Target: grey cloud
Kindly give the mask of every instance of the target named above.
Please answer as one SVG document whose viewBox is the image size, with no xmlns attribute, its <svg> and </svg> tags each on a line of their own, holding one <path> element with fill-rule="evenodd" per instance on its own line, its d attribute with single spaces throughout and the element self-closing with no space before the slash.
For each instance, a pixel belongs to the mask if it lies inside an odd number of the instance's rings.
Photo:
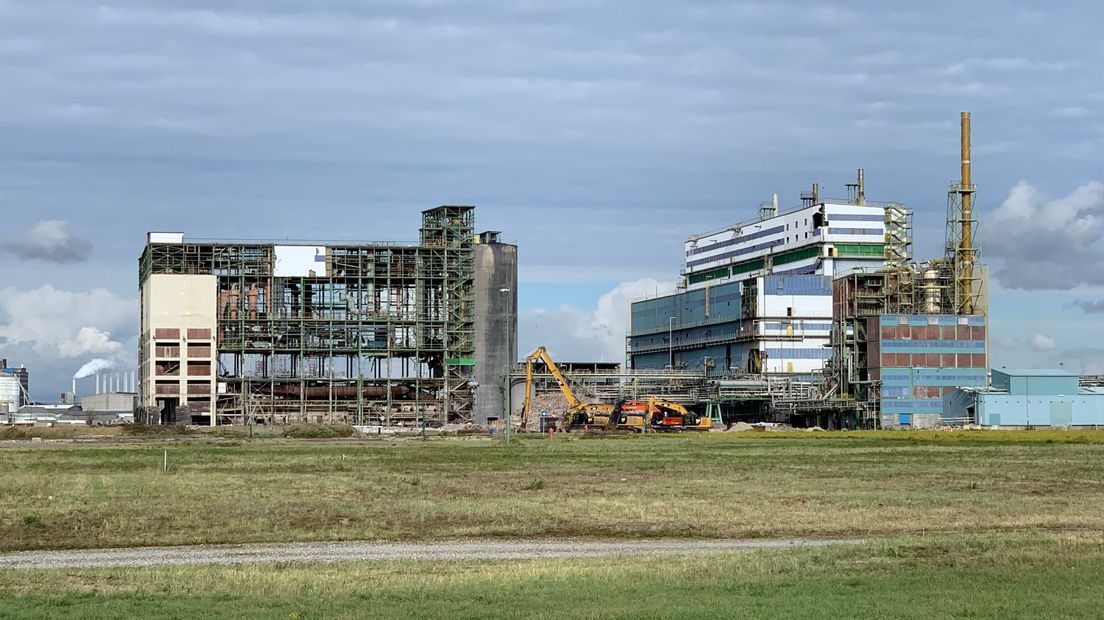
<svg viewBox="0 0 1104 620">
<path fill-rule="evenodd" d="M 1015 289 L 1038 290 L 1068 290 L 1080 285 L 1104 285 L 1104 245 L 1100 242 L 1104 232 L 1104 183 L 1094 181 L 1081 186 L 1065 197 L 1053 199 L 1022 180 L 1011 191 L 1000 207 L 984 217 L 987 227 L 982 247 L 988 259 L 997 259 L 998 264 L 993 273 L 1003 287 Z"/>
<path fill-rule="evenodd" d="M 1078 299 L 1073 302 L 1072 305 L 1080 309 L 1087 314 L 1104 313 L 1104 299 L 1096 300 L 1084 300 Z"/>
<path fill-rule="evenodd" d="M 85 262 L 94 247 L 91 241 L 75 236 L 70 232 L 66 221 L 58 220 L 45 220 L 37 222 L 21 239 L 6 239 L 0 247 L 8 253 L 27 260 L 37 260 L 62 264 Z"/>
</svg>

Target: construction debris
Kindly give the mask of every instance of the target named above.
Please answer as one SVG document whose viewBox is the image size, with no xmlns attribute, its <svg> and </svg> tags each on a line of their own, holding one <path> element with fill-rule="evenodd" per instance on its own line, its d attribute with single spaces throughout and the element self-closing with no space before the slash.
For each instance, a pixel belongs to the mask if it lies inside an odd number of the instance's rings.
<svg viewBox="0 0 1104 620">
<path fill-rule="evenodd" d="M 567 412 L 569 408 L 566 398 L 560 393 L 535 394 L 531 399 L 529 416 L 525 425 L 527 429 L 536 430 L 540 428 L 540 419 L 542 414 L 559 418 Z M 515 419 L 520 423 L 523 408 L 519 407 L 513 411 Z"/>
</svg>

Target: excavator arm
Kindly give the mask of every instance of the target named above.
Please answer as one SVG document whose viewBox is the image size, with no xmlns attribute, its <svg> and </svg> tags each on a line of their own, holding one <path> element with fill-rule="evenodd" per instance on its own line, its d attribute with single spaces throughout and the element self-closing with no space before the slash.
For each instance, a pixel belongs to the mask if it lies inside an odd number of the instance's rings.
<svg viewBox="0 0 1104 620">
<path fill-rule="evenodd" d="M 544 347 L 541 346 L 526 357 L 526 391 L 523 404 L 521 428 L 524 431 L 530 411 L 533 382 L 533 363 L 539 360 L 543 362 L 557 382 L 562 393 L 567 401 L 569 414 L 572 415 L 586 406 L 574 394 L 566 379 Z"/>
</svg>

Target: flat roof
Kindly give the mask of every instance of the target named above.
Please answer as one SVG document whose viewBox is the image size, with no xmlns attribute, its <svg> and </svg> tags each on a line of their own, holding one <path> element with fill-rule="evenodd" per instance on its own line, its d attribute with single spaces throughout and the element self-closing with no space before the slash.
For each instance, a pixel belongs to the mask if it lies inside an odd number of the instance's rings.
<svg viewBox="0 0 1104 620">
<path fill-rule="evenodd" d="M 992 370 L 1009 376 L 1024 377 L 1076 377 L 1079 376 L 1061 369 L 1017 369 L 995 368 Z"/>
</svg>

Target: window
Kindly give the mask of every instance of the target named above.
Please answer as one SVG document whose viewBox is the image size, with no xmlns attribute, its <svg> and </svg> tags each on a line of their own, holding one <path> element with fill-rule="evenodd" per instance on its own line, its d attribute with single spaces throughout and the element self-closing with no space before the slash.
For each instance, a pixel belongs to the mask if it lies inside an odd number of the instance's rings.
<svg viewBox="0 0 1104 620">
<path fill-rule="evenodd" d="M 794 316 L 792 307 L 787 307 L 787 317 L 792 317 Z"/>
</svg>

